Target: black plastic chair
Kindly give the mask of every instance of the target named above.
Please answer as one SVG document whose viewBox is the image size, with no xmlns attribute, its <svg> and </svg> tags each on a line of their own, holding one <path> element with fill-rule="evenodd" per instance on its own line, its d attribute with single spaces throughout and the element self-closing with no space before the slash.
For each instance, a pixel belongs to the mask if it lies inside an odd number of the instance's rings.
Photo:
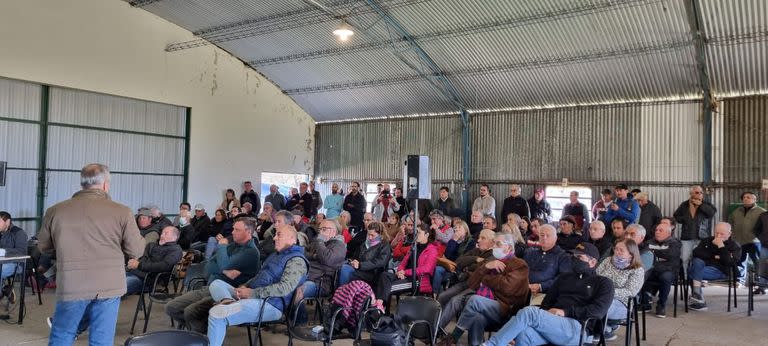
<svg viewBox="0 0 768 346">
<path fill-rule="evenodd" d="M 42 300 L 41 296 L 42 288 L 40 284 L 40 274 L 37 270 L 39 264 L 39 260 L 41 253 L 38 247 L 36 241 L 31 240 L 28 245 L 28 249 L 27 254 L 31 258 L 27 261 L 26 272 L 26 279 L 30 284 L 31 289 L 33 294 L 37 293 L 39 305 L 42 305 Z"/>
<path fill-rule="evenodd" d="M 330 291 L 325 293 L 323 289 L 329 279 L 327 276 L 323 276 L 318 280 L 317 287 L 318 292 L 316 297 L 303 297 L 296 305 L 297 309 L 293 312 L 298 314 L 298 307 L 302 305 L 306 305 L 305 303 L 313 302 L 315 304 L 316 308 L 313 315 L 320 321 L 324 321 L 323 312 L 321 308 L 324 302 L 329 302 L 331 299 L 337 287 L 338 282 L 338 278 L 340 274 L 340 269 L 335 271 L 330 283 Z M 294 317 L 294 325 L 295 323 L 295 316 Z"/>
<path fill-rule="evenodd" d="M 181 330 L 168 330 L 166 331 L 160 331 L 131 337 L 126 340 L 124 344 L 126 346 L 165 346 L 169 345 L 180 346 L 209 346 L 209 339 L 204 335 L 196 332 Z"/>
<path fill-rule="evenodd" d="M 130 331 L 130 334 L 133 334 L 139 311 L 143 311 L 144 323 L 142 333 L 146 333 L 151 314 L 153 303 L 166 304 L 181 294 L 178 287 L 179 280 L 175 276 L 175 272 L 161 272 L 163 273 L 151 274 L 146 275 L 142 284 L 142 290 L 139 296 Z M 148 282 L 152 282 L 151 290 L 148 292 L 144 292 Z M 173 327 L 173 321 L 171 318 L 171 324 Z M 173 287 L 173 293 L 170 292 Z M 147 299 L 150 302 L 147 304 Z"/>
<path fill-rule="evenodd" d="M 293 294 L 294 299 L 290 302 L 286 302 L 285 297 L 268 297 L 264 298 L 264 304 L 262 304 L 258 314 L 258 321 L 256 322 L 244 324 L 247 330 L 248 337 L 250 346 L 254 346 L 254 340 L 256 341 L 256 345 L 263 345 L 262 332 L 263 327 L 270 325 L 285 325 L 288 331 L 288 345 L 291 346 L 293 337 L 290 332 L 291 328 L 291 313 L 295 304 L 295 293 Z M 262 321 L 263 317 L 264 309 L 268 303 L 266 302 L 274 298 L 281 299 L 283 307 L 282 315 L 279 319 L 270 321 Z M 252 336 L 252 328 L 256 328 L 256 336 Z"/>
<path fill-rule="evenodd" d="M 707 282 L 710 284 L 726 284 L 728 288 L 728 299 L 727 312 L 731 312 L 731 301 L 733 304 L 733 308 L 737 308 L 737 298 L 738 276 L 738 267 L 735 265 L 731 266 L 726 279 L 722 280 L 711 280 Z M 731 300 L 732 296 L 734 298 Z M 686 306 L 687 309 L 687 303 Z"/>
<path fill-rule="evenodd" d="M 208 262 L 204 261 L 203 262 L 195 263 L 189 265 L 186 270 L 186 274 L 184 280 L 184 288 L 187 292 L 195 290 L 201 288 L 207 284 L 207 279 L 205 267 Z"/>
<path fill-rule="evenodd" d="M 620 320 L 608 320 L 607 323 L 608 324 L 612 323 L 618 325 L 622 325 L 626 327 L 625 342 L 625 346 L 631 345 L 632 337 L 632 328 L 634 324 L 636 345 L 639 346 L 640 344 L 640 335 L 638 313 L 639 300 L 639 296 L 635 296 L 628 299 L 627 308 L 627 318 Z"/>
<path fill-rule="evenodd" d="M 293 326 L 289 329 L 289 333 L 298 340 L 314 342 L 322 342 L 324 346 L 333 344 L 333 340 L 344 339 L 350 339 L 359 340 L 363 330 L 364 322 L 366 315 L 370 308 L 371 300 L 369 296 L 363 303 L 363 308 L 358 315 L 358 321 L 353 334 L 348 333 L 336 334 L 335 328 L 340 317 L 341 312 L 347 310 L 351 310 L 351 307 L 342 307 L 340 306 L 329 312 L 331 313 L 329 327 L 330 329 L 319 334 L 313 333 L 310 326 L 296 326 L 296 317 L 298 310 L 298 304 L 294 311 Z M 305 301 L 303 300 L 298 303 L 301 304 Z"/>
</svg>

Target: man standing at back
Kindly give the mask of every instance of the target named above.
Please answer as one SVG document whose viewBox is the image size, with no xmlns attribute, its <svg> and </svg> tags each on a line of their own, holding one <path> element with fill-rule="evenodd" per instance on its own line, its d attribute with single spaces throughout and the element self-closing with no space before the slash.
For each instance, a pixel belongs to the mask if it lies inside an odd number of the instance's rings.
<svg viewBox="0 0 768 346">
<path fill-rule="evenodd" d="M 247 203 L 251 203 L 253 214 L 258 215 L 261 209 L 261 201 L 257 192 L 254 191 L 251 181 L 245 181 L 243 184 L 243 192 L 240 197 L 241 206 Z"/>
<path fill-rule="evenodd" d="M 139 258 L 143 254 L 144 243 L 129 208 L 113 201 L 109 198 L 110 176 L 108 167 L 101 164 L 88 164 L 81 171 L 81 191 L 75 193 L 71 199 L 58 203 L 47 210 L 38 236 L 40 251 L 54 250 L 57 256 L 57 301 L 48 345 L 70 345 L 74 342 L 79 322 L 84 318 L 90 321 L 89 345 L 113 345 L 120 298 L 126 291 L 124 256 Z"/>
</svg>

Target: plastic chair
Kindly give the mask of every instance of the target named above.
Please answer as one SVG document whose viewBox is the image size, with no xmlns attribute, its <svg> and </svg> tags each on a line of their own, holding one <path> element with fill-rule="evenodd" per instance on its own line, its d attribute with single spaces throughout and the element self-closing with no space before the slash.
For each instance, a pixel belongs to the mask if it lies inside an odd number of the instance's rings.
<svg viewBox="0 0 768 346">
<path fill-rule="evenodd" d="M 164 346 L 168 345 L 183 346 L 209 346 L 209 339 L 204 335 L 196 332 L 181 330 L 168 330 L 166 331 L 160 331 L 131 337 L 126 340 L 124 344 L 126 346 Z"/>
<path fill-rule="evenodd" d="M 738 271 L 738 267 L 735 265 L 731 266 L 726 279 L 722 280 L 711 280 L 707 283 L 714 284 L 720 284 L 725 283 L 728 288 L 728 299 L 727 312 L 731 312 L 731 302 L 733 302 L 733 308 L 737 308 L 737 303 Z M 733 297 L 733 300 L 730 299 Z"/>
<path fill-rule="evenodd" d="M 342 311 L 351 310 L 351 307 L 338 307 L 331 312 L 329 327 L 331 329 L 320 334 L 316 334 L 311 331 L 312 327 L 306 326 L 296 326 L 295 318 L 298 311 L 298 304 L 294 312 L 293 326 L 289 329 L 289 333 L 295 338 L 300 340 L 314 342 L 321 342 L 325 345 L 331 345 L 334 340 L 351 338 L 358 342 L 362 333 L 365 317 L 370 308 L 371 298 L 369 297 L 364 301 L 362 310 L 358 315 L 358 322 L 353 334 L 335 334 L 335 327 Z M 304 299 L 298 303 L 303 303 Z M 325 325 L 324 320 L 322 325 Z"/>
</svg>

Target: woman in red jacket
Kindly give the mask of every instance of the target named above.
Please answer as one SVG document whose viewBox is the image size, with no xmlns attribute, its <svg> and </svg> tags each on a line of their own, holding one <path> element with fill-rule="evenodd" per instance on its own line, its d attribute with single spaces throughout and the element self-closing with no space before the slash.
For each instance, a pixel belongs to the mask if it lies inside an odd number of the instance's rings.
<svg viewBox="0 0 768 346">
<path fill-rule="evenodd" d="M 419 292 L 430 294 L 432 293 L 431 278 L 434 273 L 437 261 L 439 250 L 439 246 L 435 241 L 435 235 L 433 230 L 419 226 L 416 236 L 417 265 L 415 273 L 419 282 Z M 409 259 L 413 252 L 408 252 L 400 263 L 395 273 L 389 272 L 382 273 L 379 277 L 375 290 L 376 296 L 385 301 L 385 306 L 388 306 L 389 298 L 390 294 L 404 292 L 412 290 L 413 261 Z"/>
</svg>

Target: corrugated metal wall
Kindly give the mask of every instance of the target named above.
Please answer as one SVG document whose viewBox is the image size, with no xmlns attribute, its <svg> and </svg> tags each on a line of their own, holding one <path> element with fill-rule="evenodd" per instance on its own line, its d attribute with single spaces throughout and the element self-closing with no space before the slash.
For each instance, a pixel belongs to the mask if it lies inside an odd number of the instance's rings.
<svg viewBox="0 0 768 346">
<path fill-rule="evenodd" d="M 730 203 L 741 203 L 740 196 L 742 192 L 747 191 L 759 192 L 762 179 L 768 179 L 768 127 L 768 96 L 754 96 L 750 97 L 725 99 L 720 104 L 717 116 L 721 119 L 722 127 L 722 201 L 718 206 L 725 211 Z M 764 191 L 758 194 L 761 201 L 768 201 L 768 192 Z M 723 218 L 728 217 L 723 213 Z"/>
<path fill-rule="evenodd" d="M 8 166 L 6 180 L 6 186 L 0 186 L 0 210 L 7 211 L 16 219 L 36 217 L 38 152 L 40 125 L 35 122 L 40 120 L 40 106 L 41 86 L 31 83 L 0 78 L 0 161 L 6 161 Z M 31 234 L 35 232 L 35 222 L 18 220 L 13 222 Z M 32 121 L 27 123 L 13 120 Z"/>
<path fill-rule="evenodd" d="M 504 198 L 508 197 L 509 183 L 522 184 L 523 196 L 530 197 L 536 185 L 559 184 L 563 178 L 568 178 L 571 184 L 592 186 L 594 201 L 604 187 L 612 188 L 616 183 L 625 182 L 648 192 L 665 214 L 671 214 L 680 202 L 688 198 L 688 186 L 702 181 L 703 130 L 700 101 L 630 104 L 505 112 L 473 115 L 471 124 L 472 164 L 470 201 L 477 197 L 481 183 L 488 183 L 500 209 Z M 316 178 L 324 182 L 346 182 L 356 179 L 363 181 L 374 180 L 400 182 L 402 173 L 401 158 L 410 153 L 429 155 L 432 159 L 434 196 L 441 185 L 451 185 L 454 197 L 459 199 L 461 186 L 461 125 L 458 117 L 319 124 L 317 133 Z M 450 150 L 422 150 L 426 146 Z M 411 131 L 407 137 L 402 131 Z"/>
<path fill-rule="evenodd" d="M 64 88 L 51 88 L 50 93 L 47 169 L 48 187 L 45 202 L 46 207 L 68 198 L 79 188 L 78 171 L 87 163 L 98 162 L 107 164 L 113 172 L 125 172 L 112 175 L 111 195 L 113 199 L 136 209 L 141 206 L 151 204 L 159 206 L 164 213 L 176 213 L 183 194 L 184 152 L 184 137 L 186 123 L 185 108 L 176 106 Z M 127 133 L 118 131 L 134 131 L 139 133 Z M 78 126 L 95 127 L 82 129 Z"/>
<path fill-rule="evenodd" d="M 461 123 L 457 117 L 430 117 L 428 118 L 391 120 L 319 125 L 317 129 L 316 166 L 315 178 L 320 180 L 337 181 L 356 179 L 364 181 L 375 180 L 401 180 L 403 163 L 407 155 L 429 155 L 433 180 L 460 180 L 462 167 L 461 160 Z"/>
</svg>

